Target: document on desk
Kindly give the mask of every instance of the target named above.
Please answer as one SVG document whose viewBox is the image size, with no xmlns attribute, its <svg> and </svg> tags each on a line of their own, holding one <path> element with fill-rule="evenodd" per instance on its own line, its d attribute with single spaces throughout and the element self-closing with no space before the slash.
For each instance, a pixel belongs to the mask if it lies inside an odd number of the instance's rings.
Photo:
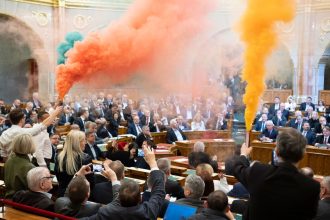
<svg viewBox="0 0 330 220">
<path fill-rule="evenodd" d="M 176 159 L 173 161 L 178 162 L 187 162 L 188 160 L 188 158 L 179 158 L 181 159 Z"/>
</svg>

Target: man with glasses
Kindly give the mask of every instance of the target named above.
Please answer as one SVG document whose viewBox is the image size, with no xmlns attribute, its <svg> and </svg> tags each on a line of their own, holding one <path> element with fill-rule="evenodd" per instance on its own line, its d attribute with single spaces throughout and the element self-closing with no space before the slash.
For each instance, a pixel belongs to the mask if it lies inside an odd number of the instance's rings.
<svg viewBox="0 0 330 220">
<path fill-rule="evenodd" d="M 44 167 L 36 167 L 32 169 L 27 173 L 27 178 L 28 186 L 29 190 L 22 190 L 15 193 L 13 197 L 13 201 L 34 207 L 50 211 L 53 211 L 54 207 L 54 203 L 51 199 L 51 194 L 47 193 L 53 188 L 52 183 L 53 176 L 50 173 L 48 169 Z"/>
</svg>

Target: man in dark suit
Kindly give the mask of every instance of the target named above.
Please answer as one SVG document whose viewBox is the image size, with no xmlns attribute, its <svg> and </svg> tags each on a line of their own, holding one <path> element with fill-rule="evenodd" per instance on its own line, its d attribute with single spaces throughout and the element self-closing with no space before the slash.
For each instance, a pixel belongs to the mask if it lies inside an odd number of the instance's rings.
<svg viewBox="0 0 330 220">
<path fill-rule="evenodd" d="M 200 213 L 194 215 L 189 218 L 189 220 L 202 220 L 206 219 L 211 220 L 222 220 L 235 219 L 231 212 L 230 213 L 228 202 L 228 198 L 226 194 L 220 190 L 218 190 L 213 192 L 207 197 L 207 201 L 205 203 L 206 208 Z"/>
<path fill-rule="evenodd" d="M 267 114 L 262 114 L 261 117 L 262 120 L 261 121 L 257 121 L 254 127 L 254 130 L 257 131 L 263 132 L 265 130 L 266 126 L 266 122 L 268 119 L 268 118 Z"/>
<path fill-rule="evenodd" d="M 307 97 L 306 102 L 304 102 L 300 104 L 300 109 L 298 110 L 303 111 L 307 111 L 307 109 L 310 105 L 313 109 L 313 111 L 315 110 L 315 106 L 312 102 L 312 98 L 311 97 Z"/>
<path fill-rule="evenodd" d="M 218 170 L 218 164 L 217 160 L 211 159 L 210 155 L 205 152 L 205 146 L 203 142 L 199 141 L 198 141 L 194 144 L 193 151 L 188 154 L 188 163 L 191 167 L 196 168 L 198 165 L 203 163 L 210 164 L 215 172 L 219 171 Z"/>
<path fill-rule="evenodd" d="M 187 122 L 186 123 L 182 115 L 178 115 L 176 119 L 178 124 L 178 126 L 182 131 L 186 130 L 190 130 L 190 127 Z"/>
<path fill-rule="evenodd" d="M 140 120 L 138 116 L 137 115 L 133 117 L 133 123 L 129 123 L 128 128 L 128 129 L 127 133 L 130 134 L 131 134 L 137 137 L 142 131 L 140 124 Z"/>
<path fill-rule="evenodd" d="M 48 192 L 52 189 L 52 181 L 53 177 L 50 174 L 49 170 L 44 167 L 36 167 L 28 171 L 26 179 L 27 178 L 29 190 L 23 190 L 16 192 L 12 198 L 14 202 L 20 203 L 49 211 L 54 211 L 54 203 L 49 196 L 47 196 Z"/>
<path fill-rule="evenodd" d="M 176 119 L 172 119 L 170 122 L 170 130 L 169 128 L 166 135 L 166 139 L 167 143 L 172 144 L 176 142 L 174 141 L 179 141 L 186 140 L 186 137 L 178 126 Z"/>
<path fill-rule="evenodd" d="M 85 145 L 84 153 L 88 154 L 93 160 L 100 160 L 101 158 L 105 158 L 103 153 L 101 152 L 100 148 L 96 145 L 95 140 L 96 140 L 96 136 L 94 132 L 94 131 L 87 130 L 85 134 L 86 136 L 86 141 L 87 143 Z"/>
<path fill-rule="evenodd" d="M 329 220 L 330 218 L 330 176 L 325 176 L 321 182 L 321 189 L 320 198 L 321 200 L 319 201 L 317 214 L 314 220 Z"/>
<path fill-rule="evenodd" d="M 311 131 L 310 127 L 309 122 L 305 121 L 303 124 L 303 128 L 302 135 L 306 138 L 308 146 L 309 145 L 313 145 L 315 140 L 315 133 L 312 131 Z"/>
<path fill-rule="evenodd" d="M 85 109 L 81 108 L 79 113 L 79 117 L 78 117 L 75 119 L 74 124 L 77 124 L 79 126 L 80 130 L 84 132 L 85 130 L 85 123 L 87 120 L 89 116 L 89 113 L 87 109 Z"/>
<path fill-rule="evenodd" d="M 314 144 L 314 146 L 318 147 L 325 146 L 325 145 L 330 146 L 330 128 L 329 126 L 325 126 L 323 129 L 323 134 L 316 137 Z"/>
<path fill-rule="evenodd" d="M 261 141 L 270 142 L 275 142 L 276 139 L 278 134 L 277 130 L 274 129 L 274 125 L 272 121 L 268 120 L 270 121 L 266 121 L 266 129 L 261 133 L 259 137 L 260 137 Z"/>
<path fill-rule="evenodd" d="M 145 125 L 149 126 L 150 124 L 154 124 L 153 123 L 152 119 L 150 115 L 150 111 L 148 110 L 144 110 L 144 114 L 141 115 L 140 119 L 140 123 L 143 127 Z"/>
<path fill-rule="evenodd" d="M 302 112 L 300 111 L 295 111 L 295 113 L 293 114 L 295 114 L 294 118 L 290 119 L 288 123 L 287 122 L 287 127 L 291 127 L 294 128 L 294 126 L 297 121 L 297 117 L 300 117 L 298 116 L 302 117 Z"/>
<path fill-rule="evenodd" d="M 97 137 L 102 138 L 102 139 L 109 138 L 113 137 L 111 133 L 110 133 L 106 127 L 106 123 L 107 123 L 105 119 L 103 118 L 102 118 L 97 121 L 99 124 L 97 130 Z"/>
<path fill-rule="evenodd" d="M 281 110 L 277 110 L 276 113 L 276 114 L 272 119 L 274 125 L 278 127 L 283 127 L 285 126 L 287 121 L 286 122 L 286 118 L 282 115 L 282 111 Z"/>
<path fill-rule="evenodd" d="M 317 134 L 322 134 L 323 130 L 323 129 L 325 126 L 329 126 L 327 123 L 327 121 L 325 117 L 321 116 L 320 118 L 319 116 L 319 124 L 318 122 L 315 126 L 314 132 Z"/>
<path fill-rule="evenodd" d="M 269 111 L 269 113 L 271 116 L 272 117 L 276 115 L 276 111 L 280 109 L 280 99 L 279 97 L 275 97 L 274 99 L 274 103 L 270 106 Z"/>
<path fill-rule="evenodd" d="M 158 113 L 155 113 L 153 116 L 153 124 L 149 124 L 150 132 L 161 132 L 166 130 L 166 126 L 164 126 L 160 119 L 160 117 Z"/>
<path fill-rule="evenodd" d="M 210 129 L 215 130 L 226 130 L 227 128 L 227 122 L 224 117 L 224 114 L 221 112 L 219 112 L 215 118 L 214 116 L 213 120 L 211 119 L 209 120 L 212 120 L 212 126 L 211 124 Z"/>
<path fill-rule="evenodd" d="M 22 110 L 25 116 L 26 116 L 26 120 L 30 120 L 30 116 L 33 109 L 33 103 L 31 102 L 27 102 L 26 107 L 26 108 Z"/>
<path fill-rule="evenodd" d="M 291 124 L 290 128 L 291 127 L 298 130 L 300 132 L 302 131 L 303 127 L 303 123 L 304 121 L 302 116 L 297 116 L 294 124 Z"/>
<path fill-rule="evenodd" d="M 285 103 L 280 103 L 280 109 L 279 110 L 281 111 L 283 118 L 284 116 L 287 122 L 289 118 L 289 114 L 290 114 L 288 110 L 285 109 Z"/>
<path fill-rule="evenodd" d="M 120 219 L 141 220 L 156 219 L 163 203 L 164 203 L 165 193 L 164 173 L 158 169 L 154 153 L 146 147 L 143 148 L 146 162 L 147 162 L 151 169 L 150 176 L 154 181 L 151 185 L 151 196 L 148 202 L 139 203 L 141 199 L 139 186 L 135 181 L 130 180 L 119 182 L 116 175 L 114 171 L 109 168 L 105 166 L 104 174 L 112 181 L 113 187 L 114 200 L 106 206 L 101 207 L 96 215 L 92 216 L 87 219 L 96 219 L 100 220 L 113 219 Z"/>
<path fill-rule="evenodd" d="M 72 179 L 68 186 L 68 197 L 61 197 L 56 200 L 55 205 L 55 212 L 58 213 L 73 217 L 78 218 L 86 217 L 94 215 L 98 211 L 101 206 L 101 204 L 89 202 L 87 203 L 89 197 L 90 191 L 90 185 L 85 176 L 77 176 Z"/>
<path fill-rule="evenodd" d="M 177 181 L 172 180 L 169 178 L 171 175 L 171 162 L 169 159 L 165 158 L 161 158 L 157 160 L 157 162 L 158 168 L 166 174 L 165 187 L 166 194 L 169 194 L 171 197 L 175 197 L 177 199 L 185 198 L 183 189 Z"/>
<path fill-rule="evenodd" d="M 252 149 L 243 144 L 241 148 L 241 156 L 235 160 L 234 170 L 235 176 L 246 188 L 250 194 L 250 198 L 246 215 L 246 219 L 254 220 L 297 219 L 303 220 L 312 219 L 316 214 L 320 190 L 320 184 L 314 180 L 304 175 L 297 169 L 299 161 L 303 158 L 306 146 L 306 139 L 296 129 L 288 128 L 280 132 L 277 141 L 275 150 L 278 157 L 279 163 L 275 165 L 262 164 L 256 161 L 251 167 L 247 158 Z"/>
<path fill-rule="evenodd" d="M 73 123 L 74 119 L 71 114 L 71 108 L 69 106 L 65 106 L 63 109 L 63 114 L 61 114 L 58 124 L 58 125 L 62 126 L 63 125 L 68 125 Z"/>
<path fill-rule="evenodd" d="M 137 137 L 135 141 L 139 148 L 141 148 L 144 141 L 152 141 L 152 136 L 151 138 L 149 127 L 146 125 L 142 127 L 142 131 Z"/>
</svg>

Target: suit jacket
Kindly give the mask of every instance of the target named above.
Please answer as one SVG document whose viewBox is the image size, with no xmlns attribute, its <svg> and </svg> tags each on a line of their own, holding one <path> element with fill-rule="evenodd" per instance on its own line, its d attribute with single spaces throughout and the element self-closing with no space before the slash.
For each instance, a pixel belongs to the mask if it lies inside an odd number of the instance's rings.
<svg viewBox="0 0 330 220">
<path fill-rule="evenodd" d="M 315 216 L 314 220 L 329 220 L 330 218 L 330 198 L 326 198 L 324 199 L 319 201 L 319 203 L 316 218 Z"/>
<path fill-rule="evenodd" d="M 83 122 L 81 117 L 77 117 L 74 121 L 73 123 L 78 125 L 81 131 L 85 132 L 85 129 L 84 122 Z"/>
<path fill-rule="evenodd" d="M 185 197 L 183 189 L 178 182 L 170 179 L 167 179 L 165 184 L 165 188 L 166 194 L 168 194 L 172 196 L 177 198 L 177 200 Z"/>
<path fill-rule="evenodd" d="M 167 129 L 166 139 L 167 143 L 171 144 L 176 141 L 178 140 L 173 129 L 171 127 L 168 131 Z M 180 129 L 178 129 L 182 136 L 183 140 L 184 140 L 188 139 L 186 137 Z"/>
<path fill-rule="evenodd" d="M 267 137 L 273 140 L 274 141 L 276 140 L 278 133 L 278 131 L 274 129 L 271 131 L 271 134 L 268 129 L 265 129 L 260 135 L 260 137 Z"/>
<path fill-rule="evenodd" d="M 71 124 L 73 123 L 74 119 L 72 116 L 69 116 L 68 119 L 68 121 L 65 114 L 62 114 L 60 117 L 58 124 L 59 125 L 61 126 L 68 122 Z"/>
<path fill-rule="evenodd" d="M 190 152 L 188 156 L 188 162 L 191 167 L 196 168 L 199 164 L 206 163 L 211 165 L 215 173 L 216 172 L 218 171 L 218 165 L 217 161 L 213 161 L 207 153 L 203 152 Z"/>
<path fill-rule="evenodd" d="M 306 102 L 304 102 L 300 104 L 300 106 L 299 110 L 301 111 L 305 111 L 306 107 Z M 313 111 L 315 111 L 315 105 L 312 103 L 309 105 L 313 107 Z"/>
<path fill-rule="evenodd" d="M 300 173 L 296 167 L 290 163 L 284 162 L 274 166 L 272 165 L 262 164 L 258 162 L 250 167 L 249 162 L 245 156 L 240 156 L 235 161 L 234 175 L 246 188 L 250 194 L 250 198 L 246 215 L 246 219 L 261 220 L 296 219 L 303 220 L 312 219 L 316 214 L 320 190 L 320 184 L 312 179 Z"/>
<path fill-rule="evenodd" d="M 284 109 L 282 112 L 282 116 L 285 117 L 286 121 L 290 118 L 289 117 L 290 112 L 288 110 Z"/>
<path fill-rule="evenodd" d="M 151 132 L 157 132 L 157 129 L 155 125 L 154 126 L 154 122 L 153 124 L 149 124 L 150 133 Z M 162 125 L 158 127 L 160 133 L 161 132 L 166 130 L 166 126 Z"/>
<path fill-rule="evenodd" d="M 206 220 L 204 219 L 213 220 L 229 220 L 229 218 L 224 214 L 226 213 L 215 210 L 207 208 L 200 213 L 194 215 L 189 218 L 188 220 Z"/>
<path fill-rule="evenodd" d="M 323 133 L 322 125 L 319 123 L 317 123 L 315 127 L 314 132 L 317 134 Z M 324 125 L 327 126 L 329 126 L 329 124 Z"/>
<path fill-rule="evenodd" d="M 106 138 L 110 137 L 109 133 L 112 135 L 103 125 L 101 128 L 100 126 L 97 130 L 97 136 L 103 139 Z"/>
<path fill-rule="evenodd" d="M 280 104 L 278 104 L 278 108 L 276 110 L 275 108 L 275 103 L 271 104 L 271 105 L 269 109 L 269 114 L 273 116 L 272 117 L 276 115 L 276 111 L 280 109 L 279 108 Z"/>
<path fill-rule="evenodd" d="M 317 136 L 315 140 L 314 145 L 317 143 L 320 144 L 330 144 L 330 136 L 328 139 L 327 143 L 324 143 L 324 135 L 321 135 Z"/>
<path fill-rule="evenodd" d="M 119 196 L 118 198 L 120 185 L 113 185 L 113 194 L 115 199 L 109 204 L 100 208 L 97 214 L 85 219 L 89 219 L 94 220 L 94 219 L 101 220 L 116 219 L 121 220 L 125 219 L 130 220 L 141 220 L 156 219 L 163 203 L 165 198 L 164 181 L 164 173 L 158 170 L 154 170 L 149 174 L 153 177 L 150 178 L 155 180 L 151 193 L 151 197 L 150 197 L 149 201 L 141 203 L 136 206 L 130 207 L 123 207 L 120 205 Z"/>
<path fill-rule="evenodd" d="M 135 141 L 139 148 L 142 148 L 142 145 L 144 141 L 151 140 L 151 138 L 152 137 L 148 136 L 145 135 L 141 132 L 137 137 Z"/>
<path fill-rule="evenodd" d="M 127 133 L 130 134 L 135 135 L 133 136 L 138 136 L 136 127 L 134 123 L 130 123 L 128 126 L 128 130 Z M 141 127 L 141 131 L 142 133 L 142 129 Z"/>
<path fill-rule="evenodd" d="M 272 120 L 275 126 L 280 126 L 284 127 L 286 125 L 286 121 L 287 122 L 285 117 L 283 115 L 280 121 L 277 116 L 274 116 Z"/>
<path fill-rule="evenodd" d="M 318 119 L 314 120 L 315 119 L 310 118 L 308 121 L 310 125 L 311 128 L 314 129 L 315 129 L 318 124 L 319 124 L 319 120 Z"/>
<path fill-rule="evenodd" d="M 313 145 L 316 138 L 316 136 L 314 132 L 310 130 L 308 130 L 305 137 L 307 141 L 308 146 L 309 145 Z"/>
<path fill-rule="evenodd" d="M 149 116 L 149 122 L 147 125 L 147 120 L 145 115 L 141 115 L 140 120 L 140 124 L 141 126 L 148 125 L 149 127 L 149 125 L 154 123 L 152 118 Z"/>
<path fill-rule="evenodd" d="M 91 190 L 91 195 L 89 199 L 90 201 L 102 204 L 108 204 L 113 201 L 112 183 L 108 181 L 104 182 L 96 183 L 92 191 Z"/>
<path fill-rule="evenodd" d="M 264 123 L 264 126 L 263 131 L 266 127 L 266 122 L 258 121 L 257 121 L 254 127 L 254 130 L 259 131 L 263 132 L 262 131 L 262 123 Z"/>
<path fill-rule="evenodd" d="M 61 197 L 56 200 L 55 205 L 55 212 L 61 214 L 69 216 L 78 218 L 87 217 L 91 216 L 97 213 L 97 212 L 101 206 L 101 204 L 90 202 L 85 203 L 87 204 L 73 204 L 68 197 Z"/>
<path fill-rule="evenodd" d="M 95 158 L 88 143 L 87 144 L 86 142 L 85 147 L 84 153 L 88 154 L 93 160 L 100 160 L 100 158 L 104 158 L 104 154 L 101 151 L 99 147 L 95 144 L 93 146 L 96 156 Z"/>
<path fill-rule="evenodd" d="M 15 202 L 30 206 L 41 209 L 49 211 L 54 211 L 54 202 L 45 194 L 41 192 L 35 192 L 28 190 L 22 190 L 15 193 L 12 199 Z"/>
</svg>

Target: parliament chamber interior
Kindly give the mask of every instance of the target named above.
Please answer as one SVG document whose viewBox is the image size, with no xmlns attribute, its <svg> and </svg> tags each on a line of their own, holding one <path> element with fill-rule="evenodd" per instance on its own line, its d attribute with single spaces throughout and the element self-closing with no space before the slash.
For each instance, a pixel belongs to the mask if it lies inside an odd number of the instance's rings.
<svg viewBox="0 0 330 220">
<path fill-rule="evenodd" d="M 29 219 L 33 220 L 54 219 L 149 219 L 166 220 L 185 219 L 252 220 L 292 219 L 330 220 L 330 0 L 75 0 L 0 0 L 0 219 Z"/>
</svg>

